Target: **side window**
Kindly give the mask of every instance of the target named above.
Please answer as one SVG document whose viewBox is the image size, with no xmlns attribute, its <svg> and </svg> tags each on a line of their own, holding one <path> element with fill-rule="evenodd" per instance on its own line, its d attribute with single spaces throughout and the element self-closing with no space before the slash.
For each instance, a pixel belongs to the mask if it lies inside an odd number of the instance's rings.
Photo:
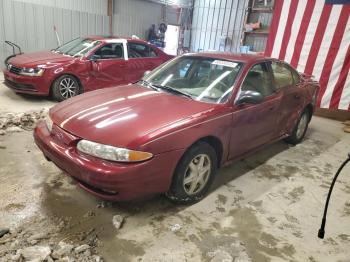
<svg viewBox="0 0 350 262">
<path fill-rule="evenodd" d="M 300 81 L 300 77 L 298 73 L 294 70 L 291 70 L 292 72 L 294 83 L 294 84 L 298 84 Z"/>
<path fill-rule="evenodd" d="M 282 63 L 272 62 L 271 66 L 277 87 L 278 88 L 282 88 L 288 86 L 293 85 L 293 77 L 292 72 L 287 66 Z"/>
<path fill-rule="evenodd" d="M 129 58 L 134 58 L 151 57 L 156 57 L 157 55 L 153 49 L 147 45 L 136 43 L 129 42 L 128 45 L 128 50 Z"/>
<path fill-rule="evenodd" d="M 123 45 L 119 43 L 113 43 L 111 44 L 107 44 L 103 46 L 95 52 L 95 55 L 100 57 L 102 59 L 117 59 L 124 58 L 123 47 Z"/>
<path fill-rule="evenodd" d="M 261 63 L 253 66 L 249 71 L 247 75 L 242 84 L 241 89 L 243 91 L 255 91 L 260 93 L 265 97 L 270 95 L 273 94 L 274 90 L 273 85 L 271 80 L 271 76 L 269 72 L 265 63 Z"/>
</svg>

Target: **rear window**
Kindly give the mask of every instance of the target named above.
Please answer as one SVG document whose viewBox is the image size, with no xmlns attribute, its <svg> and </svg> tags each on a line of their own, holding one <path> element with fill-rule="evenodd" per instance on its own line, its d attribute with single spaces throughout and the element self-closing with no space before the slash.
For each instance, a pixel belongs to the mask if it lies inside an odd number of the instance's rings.
<svg viewBox="0 0 350 262">
<path fill-rule="evenodd" d="M 152 57 L 156 57 L 157 55 L 155 51 L 149 46 L 144 44 L 128 42 L 128 48 L 129 58 L 133 58 Z"/>
</svg>

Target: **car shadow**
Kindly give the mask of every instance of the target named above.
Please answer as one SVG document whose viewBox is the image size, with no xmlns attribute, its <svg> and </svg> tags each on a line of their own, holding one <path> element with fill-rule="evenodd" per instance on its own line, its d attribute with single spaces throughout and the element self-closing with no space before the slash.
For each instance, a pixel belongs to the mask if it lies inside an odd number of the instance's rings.
<svg viewBox="0 0 350 262">
<path fill-rule="evenodd" d="M 235 161 L 228 165 L 219 169 L 217 175 L 211 188 L 211 192 L 226 184 L 255 169 L 259 166 L 264 164 L 264 163 L 278 154 L 288 149 L 291 146 L 282 141 L 280 141 L 269 145 L 268 145 L 256 152 L 240 160 Z"/>
</svg>

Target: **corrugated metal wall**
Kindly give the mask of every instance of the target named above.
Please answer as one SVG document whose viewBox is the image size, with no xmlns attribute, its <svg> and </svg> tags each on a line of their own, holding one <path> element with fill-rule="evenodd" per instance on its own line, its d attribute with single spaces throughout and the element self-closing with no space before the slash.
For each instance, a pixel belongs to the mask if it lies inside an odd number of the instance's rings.
<svg viewBox="0 0 350 262">
<path fill-rule="evenodd" d="M 163 16 L 162 11 L 163 5 L 143 0 L 114 0 L 113 21 L 113 34 L 120 36 L 127 36 L 136 35 L 141 38 L 146 39 L 148 30 L 153 23 L 157 25 L 162 22 Z"/>
<path fill-rule="evenodd" d="M 46 6 L 54 7 L 84 12 L 90 13 L 97 14 L 107 15 L 107 7 L 108 3 L 107 0 L 16 0 L 16 1 L 35 4 Z"/>
<path fill-rule="evenodd" d="M 246 8 L 248 4 L 248 0 L 195 0 L 194 5 L 192 25 L 191 46 L 191 51 L 201 51 L 212 50 L 237 52 L 239 49 Z M 221 41 L 221 38 L 229 37 L 226 41 Z"/>
<path fill-rule="evenodd" d="M 47 5 L 28 3 L 23 1 L 11 0 L 0 0 L 0 63 L 13 51 L 4 43 L 5 39 L 19 44 L 24 52 L 55 48 L 57 45 L 56 38 L 53 28 L 55 24 L 62 42 L 66 42 L 79 36 L 108 34 L 108 25 L 109 21 L 107 15 L 97 14 L 92 13 L 93 8 L 88 12 L 77 11 L 46 4 Z M 84 1 L 78 0 L 73 0 L 66 2 L 72 2 L 79 1 L 83 9 Z M 99 2 L 107 1 L 105 0 L 94 1 Z"/>
</svg>

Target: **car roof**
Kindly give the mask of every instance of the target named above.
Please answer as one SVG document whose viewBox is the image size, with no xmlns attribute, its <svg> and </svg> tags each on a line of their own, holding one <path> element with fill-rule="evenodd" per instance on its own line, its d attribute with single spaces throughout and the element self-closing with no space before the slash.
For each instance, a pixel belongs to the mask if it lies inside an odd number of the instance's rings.
<svg viewBox="0 0 350 262">
<path fill-rule="evenodd" d="M 106 36 L 100 35 L 89 35 L 91 36 L 86 36 L 86 38 L 94 40 L 105 41 L 107 41 L 113 39 L 127 40 L 128 41 L 130 40 L 144 43 L 148 43 L 148 42 L 141 39 L 130 37 L 115 36 L 111 35 L 104 35 Z"/>
<path fill-rule="evenodd" d="M 267 56 L 250 54 L 233 53 L 227 52 L 201 52 L 197 53 L 191 53 L 185 54 L 189 56 L 204 57 L 210 58 L 227 60 L 236 62 L 249 63 L 253 63 L 261 61 L 272 60 L 272 58 Z"/>
</svg>

